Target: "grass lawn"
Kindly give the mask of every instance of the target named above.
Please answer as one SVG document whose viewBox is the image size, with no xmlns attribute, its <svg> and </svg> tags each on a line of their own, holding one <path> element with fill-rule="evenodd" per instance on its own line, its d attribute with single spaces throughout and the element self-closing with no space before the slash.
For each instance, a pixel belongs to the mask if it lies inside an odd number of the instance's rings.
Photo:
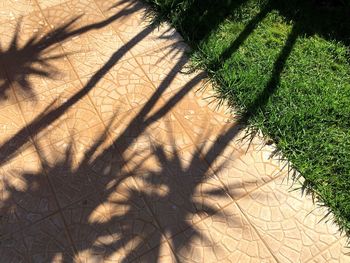
<svg viewBox="0 0 350 263">
<path fill-rule="evenodd" d="M 215 82 L 220 95 L 240 110 L 243 119 L 251 127 L 260 129 L 277 143 L 278 147 L 305 179 L 305 189 L 315 192 L 319 202 L 330 208 L 342 230 L 350 233 L 350 67 L 349 49 L 350 37 L 350 6 L 343 1 L 273 0 L 216 0 L 144 0 L 152 6 L 156 14 L 156 20 L 169 22 L 176 27 L 193 49 L 192 59 L 193 65 L 206 70 Z"/>
</svg>

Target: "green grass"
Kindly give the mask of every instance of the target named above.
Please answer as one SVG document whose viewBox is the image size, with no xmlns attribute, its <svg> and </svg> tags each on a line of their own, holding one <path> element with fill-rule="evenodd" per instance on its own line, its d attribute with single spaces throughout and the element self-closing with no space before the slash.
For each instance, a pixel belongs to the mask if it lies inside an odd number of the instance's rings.
<svg viewBox="0 0 350 263">
<path fill-rule="evenodd" d="M 275 141 L 283 154 L 305 178 L 305 188 L 315 193 L 319 202 L 329 207 L 342 230 L 350 233 L 350 81 L 349 49 L 350 35 L 349 5 L 343 2 L 330 1 L 329 5 L 316 4 L 311 1 L 292 0 L 288 1 L 226 0 L 217 1 L 201 0 L 147 0 L 156 14 L 156 21 L 166 20 L 176 27 L 193 49 L 192 59 L 193 65 L 206 70 L 217 85 L 219 94 L 240 110 L 242 118 L 249 126 L 260 130 Z"/>
</svg>

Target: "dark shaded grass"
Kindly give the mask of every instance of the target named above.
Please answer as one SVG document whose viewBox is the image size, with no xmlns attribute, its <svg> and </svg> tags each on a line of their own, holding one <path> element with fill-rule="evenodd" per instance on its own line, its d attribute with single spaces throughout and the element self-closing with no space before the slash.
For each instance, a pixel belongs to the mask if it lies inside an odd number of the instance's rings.
<svg viewBox="0 0 350 263">
<path fill-rule="evenodd" d="M 177 28 L 193 49 L 192 58 L 193 66 L 206 70 L 217 85 L 219 96 L 227 100 L 238 109 L 244 121 L 254 130 L 262 130 L 265 135 L 273 139 L 282 153 L 305 178 L 304 189 L 316 194 L 318 203 L 329 207 L 341 229 L 349 234 L 350 230 L 350 77 L 349 53 L 350 33 L 349 1 L 303 1 L 295 0 L 285 1 L 263 0 L 237 1 L 223 0 L 219 1 L 199 0 L 145 0 L 150 4 L 155 15 L 154 22 L 167 21 Z"/>
</svg>

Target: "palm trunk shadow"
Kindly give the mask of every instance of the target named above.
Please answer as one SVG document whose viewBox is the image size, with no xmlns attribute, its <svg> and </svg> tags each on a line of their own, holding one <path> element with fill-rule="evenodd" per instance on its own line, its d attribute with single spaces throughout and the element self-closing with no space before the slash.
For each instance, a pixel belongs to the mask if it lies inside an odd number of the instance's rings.
<svg viewBox="0 0 350 263">
<path fill-rule="evenodd" d="M 300 24 L 295 24 L 292 28 L 284 45 L 284 46 L 274 64 L 270 79 L 263 90 L 251 104 L 247 108 L 245 112 L 242 117 L 242 121 L 245 122 L 247 121 L 260 111 L 262 111 L 268 102 L 269 98 L 274 94 L 280 83 L 282 73 L 285 66 L 287 60 L 292 51 L 298 37 L 300 33 Z"/>
<path fill-rule="evenodd" d="M 25 176 L 28 186 L 35 186 L 40 175 L 46 176 L 51 183 L 54 192 L 56 178 L 64 171 L 66 177 L 63 184 L 67 188 L 72 184 L 76 184 L 73 178 L 90 170 L 107 157 L 114 151 L 120 152 L 111 163 L 121 163 L 121 166 L 111 168 L 99 188 L 95 186 L 95 191 L 101 191 L 96 198 L 89 199 L 88 205 L 84 205 L 84 200 L 62 208 L 66 211 L 70 211 L 74 205 L 83 211 L 79 215 L 80 225 L 85 225 L 81 232 L 86 234 L 95 231 L 95 235 L 84 236 L 83 240 L 76 240 L 74 235 L 71 240 L 75 248 L 72 257 L 67 256 L 63 258 L 63 262 L 72 262 L 75 257 L 88 250 L 97 253 L 105 248 L 104 254 L 107 258 L 122 250 L 126 251 L 125 256 L 119 261 L 124 262 L 138 258 L 154 249 L 156 260 L 160 258 L 160 243 L 167 237 L 175 255 L 185 247 L 192 238 L 196 237 L 209 242 L 206 236 L 199 232 L 193 225 L 189 223 L 188 218 L 199 213 L 209 216 L 215 214 L 220 217 L 224 215 L 210 204 L 195 199 L 197 188 L 210 179 L 209 168 L 243 127 L 234 125 L 224 133 L 218 136 L 213 144 L 204 152 L 203 148 L 197 148 L 193 153 L 189 161 L 184 164 L 181 154 L 174 143 L 170 153 L 161 145 L 154 145 L 149 157 L 155 159 L 160 168 L 158 171 L 144 169 L 142 160 L 130 170 L 123 169 L 131 160 L 123 160 L 123 153 L 128 150 L 135 139 L 142 135 L 149 126 L 166 115 L 204 77 L 204 73 L 199 74 L 186 84 L 158 110 L 150 116 L 151 112 L 179 71 L 186 63 L 186 59 L 180 59 L 135 117 L 110 145 L 93 159 L 91 158 L 108 136 L 108 131 L 102 134 L 85 154 L 83 160 L 78 168 L 73 168 L 71 146 L 66 153 L 65 158 L 52 164 L 46 161 L 44 154 L 39 153 L 44 168 L 39 174 L 32 174 Z M 26 129 L 39 133 L 55 121 L 70 108 L 89 93 L 110 69 L 133 47 L 153 31 L 153 27 L 147 27 L 115 53 L 110 58 L 89 80 L 85 86 L 59 107 L 45 111 L 26 127 L 21 130 L 8 141 L 0 146 L 0 152 L 6 152 L 7 156 L 0 156 L 0 166 L 10 160 L 29 140 Z M 10 188 L 7 202 L 11 203 L 20 196 L 34 195 L 41 191 L 43 187 L 28 187 L 22 191 Z M 106 203 L 116 209 L 117 213 L 111 214 L 109 218 L 101 220 L 92 219 L 98 209 Z M 180 243 L 172 239 L 178 232 L 177 226 L 181 226 L 183 231 L 191 230 L 189 241 Z M 130 189 L 125 193 L 119 193 L 116 189 L 132 177 L 136 182 L 138 189 Z M 62 253 L 63 248 L 58 244 L 51 249 L 52 256 L 47 258 L 48 263 L 53 261 L 55 255 Z M 183 209 L 180 213 L 174 210 L 173 206 L 180 197 L 183 201 Z M 221 187 L 205 194 L 225 195 L 225 188 Z M 143 222 L 147 227 L 137 229 L 135 222 Z M 75 231 L 68 223 L 66 217 L 63 212 L 66 227 L 70 230 Z M 128 247 L 136 238 L 138 242 L 133 248 Z M 162 216 L 162 214 L 174 215 L 170 219 Z M 168 190 L 161 193 L 157 191 L 162 187 Z M 112 240 L 104 240 L 105 235 L 110 235 Z M 111 200 L 112 195 L 117 192 L 117 198 Z M 91 31 L 95 26 L 83 29 Z M 276 75 L 279 71 L 280 67 L 276 65 Z M 129 133 L 133 134 L 132 138 L 127 137 Z M 139 179 L 140 169 L 143 177 Z M 281 58 L 280 65 L 285 59 Z M 61 39 L 58 35 L 54 39 Z M 71 191 L 67 195 L 74 195 Z M 43 243 L 49 240 L 43 239 Z M 180 173 L 181 179 L 177 178 Z M 106 172 L 100 170 L 101 174 Z M 93 192 L 90 196 L 95 196 Z"/>
<path fill-rule="evenodd" d="M 55 51 L 60 43 L 72 37 L 103 28 L 123 17 L 130 15 L 142 9 L 142 5 L 138 2 L 133 1 L 128 6 L 117 13 L 101 21 L 75 29 L 71 28 L 80 20 L 83 15 L 77 16 L 57 28 L 50 31 L 40 38 L 39 32 L 30 37 L 21 47 L 19 41 L 21 24 L 23 20 L 19 20 L 9 45 L 5 49 L 0 43 L 0 67 L 3 72 L 0 76 L 0 100 L 5 100 L 9 98 L 8 94 L 10 87 L 14 88 L 17 92 L 22 93 L 34 100 L 36 99 L 35 87 L 29 78 L 34 77 L 41 77 L 51 79 L 55 79 L 59 73 L 59 69 L 53 66 L 51 62 L 57 61 L 67 54 L 55 55 L 50 55 L 50 52 Z"/>
<path fill-rule="evenodd" d="M 137 35 L 115 52 L 103 66 L 95 73 L 81 90 L 60 106 L 54 109 L 48 111 L 48 113 L 44 112 L 33 120 L 33 121 L 19 131 L 12 137 L 7 141 L 0 146 L 0 151 L 7 154 L 0 156 L 0 165 L 2 165 L 13 157 L 22 146 L 29 142 L 29 138 L 27 130 L 31 130 L 33 135 L 37 134 L 43 130 L 48 126 L 54 122 L 71 107 L 77 103 L 81 99 L 86 96 L 112 67 L 133 47 L 153 31 L 153 27 L 148 27 L 144 29 Z"/>
<path fill-rule="evenodd" d="M 225 49 L 219 57 L 219 58 L 212 62 L 208 65 L 208 68 L 214 71 L 218 70 L 222 63 L 226 61 L 227 59 L 231 57 L 231 55 L 237 51 L 238 49 L 250 35 L 251 35 L 258 25 L 266 16 L 272 9 L 272 8 L 269 4 L 265 4 L 267 5 L 252 19 L 249 22 L 237 37 L 230 45 L 229 47 Z"/>
<path fill-rule="evenodd" d="M 85 226 L 80 231 L 88 233 L 93 230 L 96 235 L 86 236 L 82 242 L 73 235 L 73 241 L 76 251 L 70 256 L 65 254 L 62 246 L 51 246 L 51 256 L 47 258 L 47 262 L 53 261 L 55 255 L 64 253 L 63 262 L 71 262 L 84 251 L 90 251 L 96 254 L 103 250 L 106 258 L 123 251 L 127 252 L 120 262 L 125 262 L 148 254 L 149 250 L 153 249 L 153 259 L 157 260 L 160 256 L 159 244 L 164 240 L 165 236 L 173 236 L 177 233 L 173 225 L 181 225 L 184 230 L 192 229 L 193 237 L 204 239 L 208 238 L 196 230 L 187 222 L 187 217 L 197 213 L 215 214 L 220 215 L 216 208 L 204 203 L 198 203 L 193 197 L 196 188 L 207 179 L 206 174 L 210 165 L 225 148 L 228 141 L 234 138 L 238 131 L 235 127 L 218 137 L 218 138 L 212 147 L 205 153 L 201 149 L 193 153 L 193 156 L 188 164 L 183 164 L 181 154 L 174 145 L 171 154 L 165 152 L 162 145 L 158 145 L 147 158 L 155 158 L 160 165 L 161 170 L 157 172 L 143 169 L 143 160 L 132 170 L 126 171 L 122 168 L 128 164 L 131 160 L 125 160 L 119 155 L 120 160 L 115 160 L 111 162 L 122 162 L 122 166 L 111 169 L 101 187 L 95 189 L 102 192 L 99 198 L 89 199 L 86 205 L 84 200 L 75 205 L 62 208 L 69 211 L 71 206 L 84 210 L 79 218 L 80 225 L 73 227 Z M 133 136 L 138 137 L 153 123 L 166 115 L 205 75 L 199 74 L 186 84 L 158 110 L 153 114 L 149 115 L 160 97 L 176 76 L 176 72 L 185 64 L 184 60 L 180 60 L 134 119 L 130 122 L 125 130 L 114 140 L 112 144 L 93 159 L 94 154 L 107 138 L 109 125 L 106 130 L 87 151 L 79 167 L 73 168 L 71 147 L 68 148 L 64 159 L 51 163 L 45 161 L 45 155 L 39 152 L 43 165 L 42 174 L 48 177 L 54 190 L 62 171 L 66 174 L 63 184 L 67 187 L 73 185 L 84 187 L 74 180 L 79 174 L 83 174 L 110 155 L 111 151 L 119 150 L 122 154 L 132 144 L 132 140 L 124 139 L 130 131 L 138 127 L 139 131 Z M 64 106 L 45 113 L 32 125 L 39 130 L 44 128 L 47 123 L 47 116 L 50 123 L 66 109 L 86 94 L 90 88 L 94 86 L 113 63 L 111 63 L 93 76 L 83 90 L 73 96 Z M 143 178 L 150 188 L 131 189 L 117 198 L 113 196 L 118 188 L 131 177 L 140 174 L 140 169 L 145 176 Z M 172 200 L 178 198 L 180 193 L 185 201 L 186 213 L 177 214 L 176 221 L 166 222 L 156 212 L 160 209 L 166 214 L 173 213 Z M 23 191 L 13 188 L 8 189 L 10 193 L 7 202 L 9 203 L 23 196 L 34 196 L 42 189 L 38 187 L 28 187 Z M 107 220 L 92 220 L 100 207 L 105 204 L 112 205 L 119 211 L 125 211 L 125 213 L 114 214 Z M 23 175 L 29 186 L 37 185 L 38 174 Z M 119 238 L 107 243 L 101 241 L 106 233 Z M 172 247 L 175 254 L 186 245 L 173 242 Z M 135 222 L 142 222 L 148 226 L 140 231 L 134 228 Z M 169 189 L 165 195 L 161 195 L 155 190 L 163 185 Z M 175 171 L 184 175 L 184 180 L 180 180 L 173 175 Z M 224 189 L 215 189 L 214 194 L 218 196 L 223 194 Z M 137 244 L 130 249 L 127 244 L 134 243 Z M 118 59 L 121 55 L 117 53 L 113 58 Z M 203 162 L 203 156 L 207 159 L 208 163 Z M 70 231 L 74 231 L 67 221 Z M 142 33 L 147 36 L 148 29 Z M 116 179 L 111 188 L 110 183 Z M 69 196 L 73 192 L 65 192 Z M 50 241 L 43 238 L 44 243 Z M 169 167 L 173 171 L 169 174 Z"/>
</svg>

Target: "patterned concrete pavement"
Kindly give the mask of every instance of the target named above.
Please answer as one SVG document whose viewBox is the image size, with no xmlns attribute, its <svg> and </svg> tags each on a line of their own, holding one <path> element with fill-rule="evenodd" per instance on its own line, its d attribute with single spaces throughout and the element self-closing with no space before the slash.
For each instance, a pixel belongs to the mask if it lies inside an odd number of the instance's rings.
<svg viewBox="0 0 350 263">
<path fill-rule="evenodd" d="M 144 6 L 140 2 L 128 0 L 0 0 L 0 86 L 0 262 L 294 262 L 350 262 L 344 239 L 337 231 L 336 226 L 321 220 L 326 212 L 314 205 L 309 197 L 303 197 L 299 191 L 291 191 L 286 171 L 277 160 L 269 158 L 272 149 L 256 137 L 250 144 L 237 140 L 244 135 L 225 106 L 219 107 L 209 86 L 202 90 L 206 75 L 201 72 L 184 74 L 186 63 L 185 46 L 175 31 L 167 27 L 153 28 L 143 21 Z"/>
</svg>

